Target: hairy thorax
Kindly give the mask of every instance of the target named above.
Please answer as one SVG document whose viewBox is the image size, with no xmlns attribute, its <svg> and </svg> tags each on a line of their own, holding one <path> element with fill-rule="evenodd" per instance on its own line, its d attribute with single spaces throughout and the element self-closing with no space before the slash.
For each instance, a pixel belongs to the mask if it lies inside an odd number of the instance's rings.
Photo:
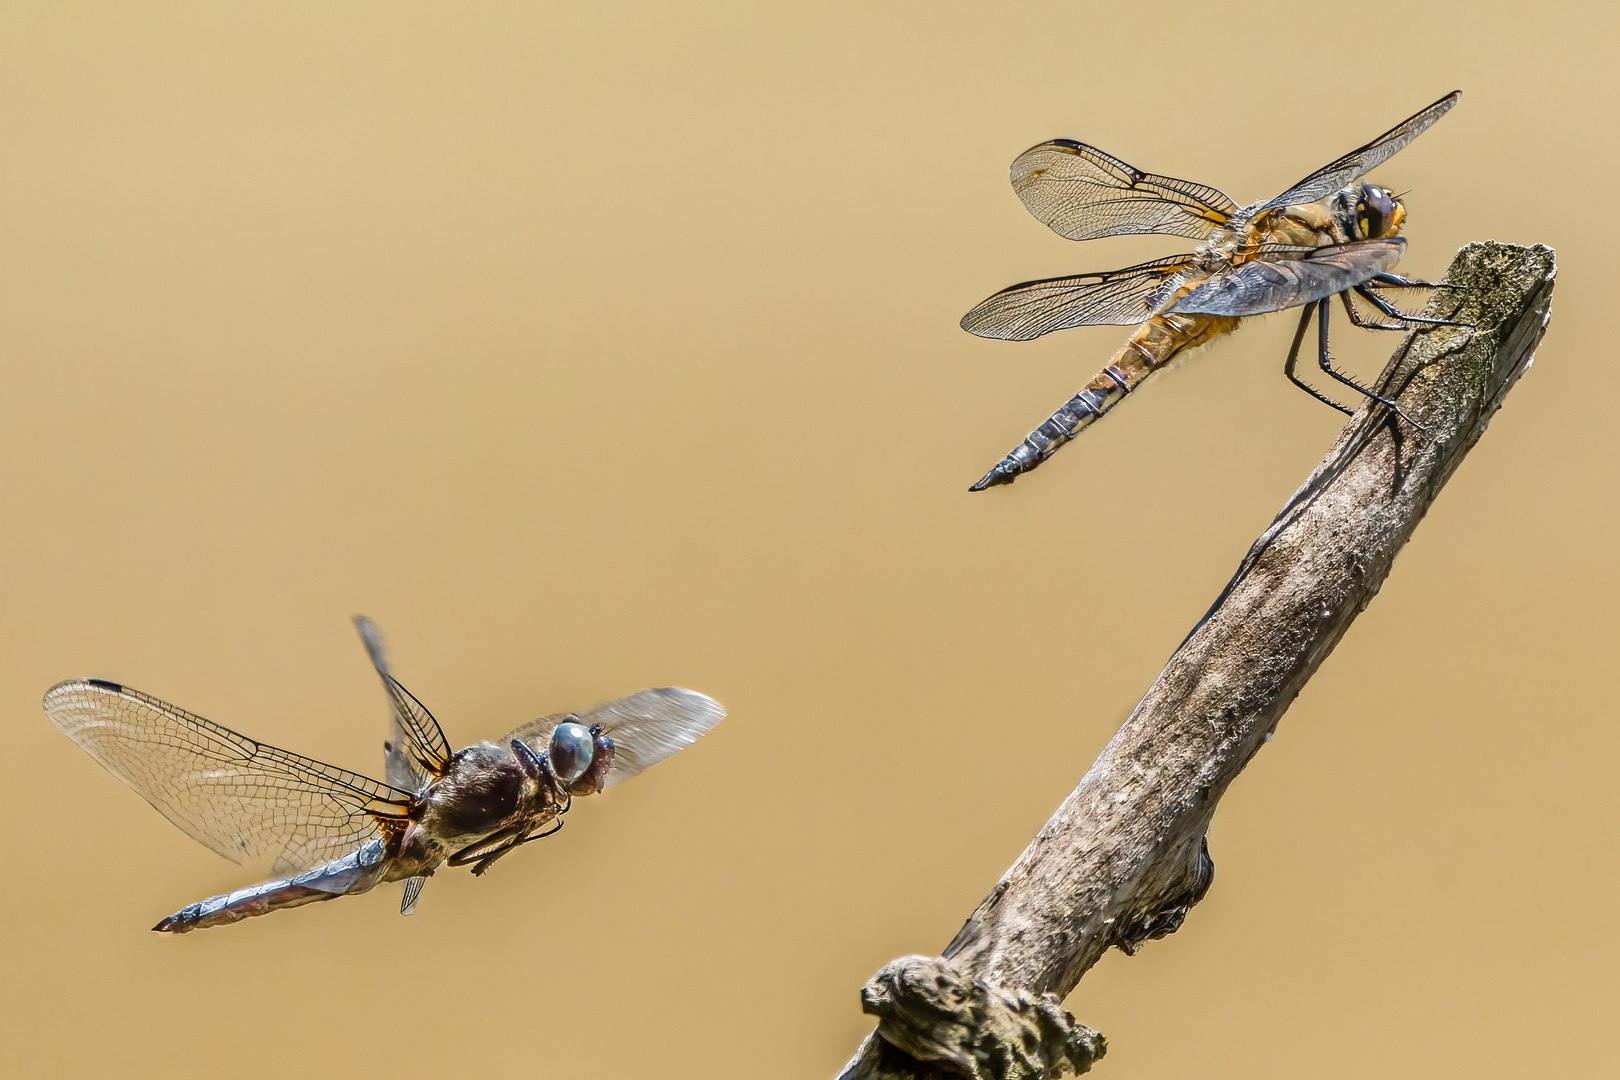
<svg viewBox="0 0 1620 1080">
<path fill-rule="evenodd" d="M 449 842 L 483 836 L 515 821 L 525 813 L 537 793 L 538 783 L 526 771 L 511 751 L 486 742 L 465 748 L 453 755 L 442 777 L 430 786 L 421 797 L 424 807 L 420 822 L 438 838 Z"/>
<path fill-rule="evenodd" d="M 411 821 L 401 838 L 395 864 L 388 876 L 391 880 L 430 872 L 453 853 L 504 828 L 543 816 L 545 799 L 539 780 L 510 752 L 485 741 L 454 753 L 443 774 L 415 799 L 410 810 Z"/>
</svg>

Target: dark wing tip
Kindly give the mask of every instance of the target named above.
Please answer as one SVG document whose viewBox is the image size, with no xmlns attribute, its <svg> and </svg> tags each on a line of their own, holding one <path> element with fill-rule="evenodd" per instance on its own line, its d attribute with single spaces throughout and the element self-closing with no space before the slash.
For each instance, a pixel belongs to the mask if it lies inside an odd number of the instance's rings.
<svg viewBox="0 0 1620 1080">
<path fill-rule="evenodd" d="M 53 703 L 61 696 L 84 692 L 87 687 L 93 687 L 97 689 L 121 694 L 129 692 L 126 687 L 113 681 L 94 678 L 64 680 L 50 687 L 42 697 L 42 703 L 47 713 L 52 714 L 54 723 Z"/>
</svg>

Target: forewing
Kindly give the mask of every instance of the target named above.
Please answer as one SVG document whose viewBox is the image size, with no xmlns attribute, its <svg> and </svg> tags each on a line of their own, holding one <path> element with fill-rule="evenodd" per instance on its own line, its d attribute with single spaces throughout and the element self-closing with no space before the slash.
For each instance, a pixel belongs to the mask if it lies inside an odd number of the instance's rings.
<svg viewBox="0 0 1620 1080">
<path fill-rule="evenodd" d="M 1195 288 L 1165 310 L 1169 313 L 1198 313 L 1234 316 L 1244 316 L 1282 310 L 1333 296 L 1392 268 L 1399 261 L 1407 242 L 1401 237 L 1321 247 L 1301 259 L 1257 259 L 1224 273 Z"/>
<path fill-rule="evenodd" d="M 143 693 L 102 680 L 74 680 L 58 684 L 45 694 L 44 707 L 51 722 L 183 831 L 217 853 L 240 864 L 273 856 L 273 873 L 282 874 L 308 869 L 346 854 L 384 833 L 377 815 L 398 814 L 407 795 L 377 781 L 255 741 Z"/>
<path fill-rule="evenodd" d="M 1154 233 L 1204 239 L 1228 220 L 1239 208 L 1219 190 L 1179 179 L 1145 173 L 1089 145 L 1066 139 L 1056 139 L 1028 149 L 1011 164 L 1010 179 L 1014 190 L 1035 217 L 1066 238 L 1080 240 L 1117 235 Z"/>
<path fill-rule="evenodd" d="M 1134 325 L 1145 321 L 1172 290 L 1171 284 L 1191 263 L 1192 255 L 1179 255 L 1115 271 L 1024 282 L 998 292 L 974 307 L 960 320 L 962 328 L 978 336 L 1006 340 L 1030 340 L 1053 331 L 1086 325 Z"/>
<path fill-rule="evenodd" d="M 384 639 L 376 625 L 365 616 L 354 616 L 354 623 L 389 696 L 392 710 L 391 737 L 385 744 L 385 770 L 389 784 L 414 793 L 423 790 L 430 776 L 442 775 L 452 752 L 439 725 L 428 710 L 391 676 Z"/>
<path fill-rule="evenodd" d="M 547 749 L 552 731 L 562 722 L 577 722 L 588 727 L 599 724 L 614 743 L 614 755 L 606 786 L 610 787 L 687 747 L 718 724 L 726 716 L 723 706 L 703 694 L 680 688 L 647 689 L 586 710 L 539 719 L 510 732 L 501 742 L 520 739 L 540 753 Z"/>
<path fill-rule="evenodd" d="M 1353 182 L 1396 154 L 1453 107 L 1460 98 L 1460 91 L 1454 91 L 1391 129 L 1369 143 L 1325 166 L 1257 209 L 1251 217 L 1278 207 L 1317 201 Z"/>
</svg>

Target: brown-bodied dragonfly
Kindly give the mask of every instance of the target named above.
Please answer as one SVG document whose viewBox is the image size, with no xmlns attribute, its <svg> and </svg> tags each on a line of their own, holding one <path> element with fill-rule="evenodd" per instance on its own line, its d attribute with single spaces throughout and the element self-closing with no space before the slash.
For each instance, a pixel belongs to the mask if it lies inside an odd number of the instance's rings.
<svg viewBox="0 0 1620 1080">
<path fill-rule="evenodd" d="M 1027 149 L 1011 164 L 1011 185 L 1033 215 L 1065 238 L 1080 240 L 1128 234 L 1168 234 L 1205 241 L 1196 251 L 1113 271 L 1024 282 L 998 292 L 969 311 L 960 326 L 977 336 L 1026 341 L 1056 330 L 1093 325 L 1137 325 L 1137 329 L 1108 365 L 969 490 L 1005 484 L 1036 467 L 1180 354 L 1232 331 L 1247 316 L 1305 306 L 1284 370 L 1290 380 L 1314 397 L 1344 412 L 1352 411 L 1303 382 L 1294 370 L 1312 316 L 1319 324 L 1318 364 L 1330 378 L 1397 411 L 1398 407 L 1334 368 L 1328 350 L 1328 307 L 1339 295 L 1353 324 L 1374 329 L 1408 330 L 1412 324 L 1448 322 L 1403 313 L 1377 290 L 1436 286 L 1390 273 L 1407 246 L 1400 232 L 1407 213 L 1399 198 L 1384 188 L 1356 181 L 1398 152 L 1454 106 L 1461 92 L 1453 92 L 1361 147 L 1311 174 L 1273 199 L 1241 207 L 1218 189 L 1141 171 L 1089 145 L 1064 138 Z M 1351 299 L 1352 292 L 1391 321 L 1363 317 Z"/>
<path fill-rule="evenodd" d="M 212 850 L 239 864 L 270 857 L 275 879 L 189 905 L 152 928 L 176 934 L 369 890 L 386 880 L 405 882 L 401 914 L 412 914 L 426 878 L 441 865 L 470 865 L 475 876 L 519 846 L 557 831 L 574 798 L 595 794 L 678 752 L 712 729 L 725 715 L 721 705 L 700 693 L 676 688 L 646 690 L 579 712 L 550 716 L 521 725 L 496 743 L 483 742 L 452 752 L 435 718 L 391 676 L 382 638 L 369 619 L 354 620 L 392 704 L 392 732 L 385 744 L 385 783 L 258 742 L 133 689 L 95 678 L 62 682 L 45 694 L 44 709 L 54 724 L 182 830 Z"/>
</svg>

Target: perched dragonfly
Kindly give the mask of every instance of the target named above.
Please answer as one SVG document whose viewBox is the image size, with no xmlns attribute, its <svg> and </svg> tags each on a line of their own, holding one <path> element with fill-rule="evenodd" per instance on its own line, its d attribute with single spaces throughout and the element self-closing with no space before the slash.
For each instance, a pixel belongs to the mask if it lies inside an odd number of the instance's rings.
<svg viewBox="0 0 1620 1080">
<path fill-rule="evenodd" d="M 1352 411 L 1303 382 L 1294 370 L 1312 316 L 1319 324 L 1318 366 L 1331 378 L 1396 410 L 1398 406 L 1334 369 L 1328 350 L 1328 304 L 1339 295 L 1353 324 L 1374 329 L 1407 330 L 1413 324 L 1450 322 L 1403 313 L 1377 289 L 1438 287 L 1390 273 L 1407 246 L 1400 232 L 1406 213 L 1398 195 L 1358 179 L 1405 147 L 1456 104 L 1461 92 L 1452 92 L 1362 147 L 1314 172 L 1275 198 L 1243 207 L 1215 188 L 1141 171 L 1091 146 L 1062 138 L 1026 150 L 1011 164 L 1011 185 L 1033 215 L 1065 238 L 1080 240 L 1128 234 L 1170 234 L 1205 241 L 1198 250 L 1114 271 L 1024 282 L 998 292 L 969 311 L 960 325 L 975 336 L 1026 341 L 1056 330 L 1092 325 L 1137 325 L 1137 329 L 1108 365 L 969 490 L 1010 483 L 1021 473 L 1031 471 L 1180 354 L 1234 330 L 1243 317 L 1304 305 L 1304 311 L 1284 368 L 1288 379 L 1317 399 L 1347 413 Z M 1352 292 L 1394 323 L 1364 318 L 1350 298 Z"/>
<path fill-rule="evenodd" d="M 45 712 L 57 727 L 191 837 L 236 863 L 272 856 L 275 879 L 192 904 L 160 922 L 153 930 L 180 933 L 369 890 L 385 880 L 406 882 L 401 914 L 412 914 L 426 879 L 441 865 L 470 865 L 475 876 L 519 846 L 557 831 L 574 798 L 598 793 L 687 747 L 724 719 L 724 708 L 701 693 L 675 688 L 645 690 L 580 712 L 545 717 L 512 730 L 497 743 L 483 742 L 452 752 L 435 718 L 391 675 L 381 634 L 369 619 L 355 618 L 358 629 L 392 704 L 392 732 L 385 745 L 385 783 L 258 742 L 135 690 L 97 678 L 56 684 L 44 697 Z"/>
</svg>

